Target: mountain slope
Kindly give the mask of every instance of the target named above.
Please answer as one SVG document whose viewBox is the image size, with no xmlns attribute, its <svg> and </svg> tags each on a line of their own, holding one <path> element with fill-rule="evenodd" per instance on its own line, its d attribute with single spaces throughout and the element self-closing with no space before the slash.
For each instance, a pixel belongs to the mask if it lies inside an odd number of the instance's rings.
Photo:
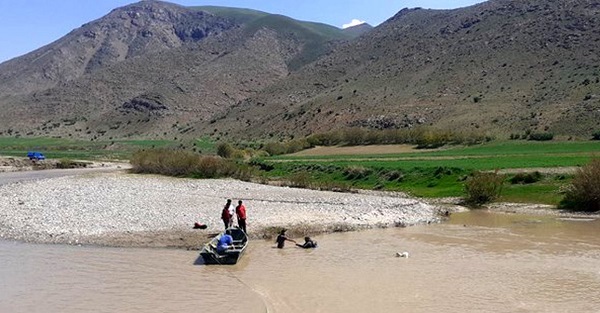
<svg viewBox="0 0 600 313">
<path fill-rule="evenodd" d="M 234 107 L 214 124 L 226 132 L 249 136 L 284 135 L 302 135 L 343 127 L 396 128 L 430 125 L 442 128 L 487 131 L 497 134 L 531 131 L 548 131 L 560 134 L 585 135 L 600 127 L 600 89 L 598 64 L 600 60 L 600 2 L 588 0 L 554 1 L 548 0 L 509 1 L 496 0 L 462 9 L 442 10 L 405 9 L 366 35 L 345 45 L 306 68 Z M 239 130 L 229 121 L 243 119 L 249 127 Z"/>
<path fill-rule="evenodd" d="M 96 139 L 130 137 L 162 138 L 209 135 L 232 137 L 296 136 L 348 127 L 383 128 L 401 128 L 428 125 L 445 129 L 487 132 L 500 135 L 529 132 L 552 132 L 556 134 L 586 136 L 600 128 L 600 3 L 592 0 L 493 0 L 474 6 L 453 10 L 404 9 L 381 25 L 352 40 L 337 28 L 244 9 L 208 8 L 215 13 L 154 1 L 148 1 L 115 10 L 108 15 L 33 53 L 0 65 L 0 135 L 66 136 Z M 74 49 L 78 43 L 85 47 L 83 35 L 90 25 L 109 25 L 98 28 L 98 33 L 106 37 L 87 53 Z M 144 37 L 145 29 L 153 35 Z"/>
<path fill-rule="evenodd" d="M 129 59 L 143 55 L 182 46 L 188 42 L 196 42 L 208 37 L 216 36 L 225 31 L 237 27 L 234 23 L 202 11 L 194 11 L 178 5 L 155 1 L 145 1 L 114 10 L 101 19 L 85 24 L 57 41 L 18 58 L 0 64 L 0 94 L 6 95 L 25 94 L 32 91 L 43 90 L 93 72 L 98 69 Z"/>
<path fill-rule="evenodd" d="M 290 72 L 324 53 L 339 40 L 347 37 L 340 31 L 323 31 L 320 24 L 304 22 L 264 13 L 244 24 L 194 8 L 187 8 L 157 1 L 144 1 L 137 4 L 117 9 L 105 17 L 86 25 L 45 48 L 1 65 L 0 76 L 4 79 L 0 93 L 0 134 L 71 136 L 92 138 L 134 136 L 192 136 L 197 133 L 193 124 L 209 124 L 215 115 L 220 115 L 233 105 L 275 82 L 288 76 Z M 98 48 L 90 53 L 69 50 L 68 57 L 62 52 L 81 43 L 81 34 L 86 34 L 93 29 L 105 30 L 101 44 L 121 48 L 129 53 L 98 53 L 108 49 Z M 48 77 L 39 74 L 54 66 L 61 75 Z M 13 75 L 10 68 L 23 68 L 21 75 Z M 39 56 L 44 50 L 49 59 Z M 24 81 L 33 83 L 29 87 Z"/>
</svg>

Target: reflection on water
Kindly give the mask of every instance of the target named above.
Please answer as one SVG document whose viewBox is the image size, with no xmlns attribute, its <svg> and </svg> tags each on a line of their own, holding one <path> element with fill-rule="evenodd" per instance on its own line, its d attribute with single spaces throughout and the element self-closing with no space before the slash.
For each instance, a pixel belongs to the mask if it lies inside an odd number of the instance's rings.
<svg viewBox="0 0 600 313">
<path fill-rule="evenodd" d="M 282 250 L 273 248 L 272 242 L 252 241 L 240 263 L 234 266 L 194 266 L 198 252 L 163 249 L 125 249 L 40 245 L 0 242 L 0 312 L 312 312 L 597 312 L 600 304 L 600 221 L 562 220 L 550 217 L 487 213 L 483 211 L 457 214 L 446 224 L 335 234 L 315 237 L 320 247 L 312 250 L 297 249 L 291 245 Z M 396 258 L 395 252 L 408 251 L 410 258 Z"/>
</svg>

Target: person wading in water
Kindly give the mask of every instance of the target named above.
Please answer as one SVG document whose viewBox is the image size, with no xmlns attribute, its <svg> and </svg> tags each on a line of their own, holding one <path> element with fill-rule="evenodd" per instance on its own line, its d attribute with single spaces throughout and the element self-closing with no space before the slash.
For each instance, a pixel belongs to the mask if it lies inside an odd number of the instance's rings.
<svg viewBox="0 0 600 313">
<path fill-rule="evenodd" d="M 277 246 L 277 248 L 281 249 L 284 248 L 285 242 L 286 241 L 290 241 L 296 244 L 298 243 L 294 240 L 288 238 L 285 234 L 287 230 L 286 229 L 282 229 L 276 240 Z"/>
<path fill-rule="evenodd" d="M 312 240 L 311 238 L 307 236 L 307 237 L 304 238 L 305 240 L 304 244 L 297 244 L 296 242 L 296 246 L 306 249 L 311 248 L 316 248 L 317 246 L 317 242 Z"/>
</svg>

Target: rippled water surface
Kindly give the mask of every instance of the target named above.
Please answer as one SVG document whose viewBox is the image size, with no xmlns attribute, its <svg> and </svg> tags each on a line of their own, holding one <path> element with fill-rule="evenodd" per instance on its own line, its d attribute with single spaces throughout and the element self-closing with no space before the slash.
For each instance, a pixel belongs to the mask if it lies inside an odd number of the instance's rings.
<svg viewBox="0 0 600 313">
<path fill-rule="evenodd" d="M 126 249 L 28 244 L 0 241 L 0 312 L 353 312 L 598 312 L 600 308 L 600 222 L 596 220 L 559 219 L 548 217 L 472 212 L 453 215 L 451 221 L 445 224 L 316 236 L 320 247 L 313 250 L 303 250 L 289 246 L 282 250 L 274 249 L 271 242 L 253 240 L 242 260 L 236 266 L 212 266 L 196 265 L 198 252 L 166 249 Z M 395 253 L 409 251 L 409 258 L 397 258 Z"/>
</svg>

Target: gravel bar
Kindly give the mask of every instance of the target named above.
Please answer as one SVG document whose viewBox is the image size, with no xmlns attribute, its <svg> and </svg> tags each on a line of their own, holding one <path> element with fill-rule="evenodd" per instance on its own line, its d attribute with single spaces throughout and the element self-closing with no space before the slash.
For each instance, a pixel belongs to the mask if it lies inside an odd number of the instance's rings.
<svg viewBox="0 0 600 313">
<path fill-rule="evenodd" d="M 0 186 L 0 239 L 45 243 L 89 244 L 121 246 L 191 247 L 199 245 L 213 234 L 223 229 L 220 214 L 226 199 L 243 200 L 248 212 L 248 233 L 253 237 L 264 237 L 264 233 L 280 227 L 294 228 L 303 227 L 314 232 L 322 232 L 433 223 L 440 221 L 437 207 L 407 197 L 344 193 L 271 186 L 228 179 L 201 180 L 121 173 L 97 173 L 81 176 L 71 176 L 16 183 Z M 204 230 L 192 230 L 195 221 L 209 226 Z"/>
</svg>

